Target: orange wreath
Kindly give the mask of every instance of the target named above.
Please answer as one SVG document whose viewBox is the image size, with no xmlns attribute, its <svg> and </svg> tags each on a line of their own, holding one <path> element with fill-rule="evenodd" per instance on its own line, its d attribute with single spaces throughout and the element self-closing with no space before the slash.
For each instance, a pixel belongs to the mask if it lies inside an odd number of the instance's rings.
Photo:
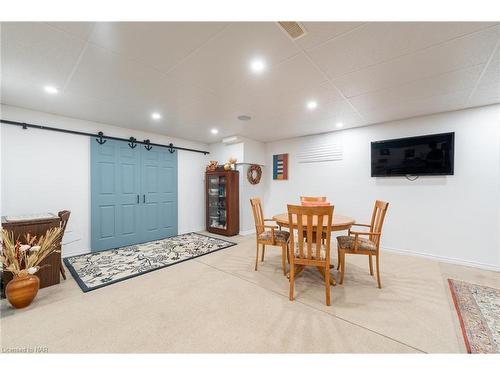
<svg viewBox="0 0 500 375">
<path fill-rule="evenodd" d="M 247 178 L 250 183 L 250 184 L 255 185 L 259 183 L 262 175 L 262 170 L 260 166 L 258 165 L 250 165 L 247 171 Z"/>
</svg>

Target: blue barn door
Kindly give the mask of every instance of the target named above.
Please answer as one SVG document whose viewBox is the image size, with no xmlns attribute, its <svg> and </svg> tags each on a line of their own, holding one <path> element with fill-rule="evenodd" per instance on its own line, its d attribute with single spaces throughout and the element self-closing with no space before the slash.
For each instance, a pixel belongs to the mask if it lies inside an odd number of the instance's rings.
<svg viewBox="0 0 500 375">
<path fill-rule="evenodd" d="M 145 242 L 171 236 L 177 234 L 177 152 L 170 154 L 167 149 L 156 147 L 149 151 L 140 145 L 133 149 L 129 147 L 127 142 L 122 141 L 108 140 L 101 146 L 91 137 L 91 251 L 96 251 Z"/>
<path fill-rule="evenodd" d="M 143 220 L 141 230 L 141 235 L 144 242 L 176 235 L 177 231 L 177 152 L 171 153 L 166 148 L 154 147 L 150 150 L 142 149 L 141 154 L 141 159 L 142 207 L 142 216 Z"/>
</svg>

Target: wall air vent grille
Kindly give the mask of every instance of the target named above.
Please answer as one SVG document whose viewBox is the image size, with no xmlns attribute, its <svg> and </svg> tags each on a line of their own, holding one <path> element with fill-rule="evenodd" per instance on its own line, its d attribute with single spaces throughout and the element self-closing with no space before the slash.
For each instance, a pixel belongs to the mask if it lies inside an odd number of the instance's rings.
<svg viewBox="0 0 500 375">
<path fill-rule="evenodd" d="M 296 22 L 278 22 L 279 26 L 290 36 L 292 40 L 295 40 L 300 38 L 307 34 L 305 29 L 300 23 Z"/>
<path fill-rule="evenodd" d="M 297 161 L 300 163 L 312 163 L 316 162 L 337 161 L 343 159 L 343 147 L 341 142 L 337 141 L 328 140 L 324 141 L 319 141 L 317 137 L 315 137 L 304 144 L 303 148 L 297 155 Z"/>
</svg>

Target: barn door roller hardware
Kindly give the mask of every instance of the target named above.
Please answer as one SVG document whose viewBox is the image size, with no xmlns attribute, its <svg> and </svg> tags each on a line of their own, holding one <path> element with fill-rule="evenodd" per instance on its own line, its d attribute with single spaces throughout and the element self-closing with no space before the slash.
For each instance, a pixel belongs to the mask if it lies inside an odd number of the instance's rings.
<svg viewBox="0 0 500 375">
<path fill-rule="evenodd" d="M 128 143 L 129 147 L 131 147 L 133 149 L 137 147 L 136 138 L 132 137 L 130 137 L 129 140 L 130 142 Z"/>
<path fill-rule="evenodd" d="M 144 146 L 148 151 L 152 149 L 152 146 L 150 145 L 150 141 L 151 140 L 147 139 L 145 140 L 144 141 Z"/>
<path fill-rule="evenodd" d="M 210 153 L 208 151 L 174 146 L 173 143 L 167 144 L 169 145 L 153 143 L 150 140 L 138 141 L 133 137 L 127 138 L 129 139 L 109 136 L 105 136 L 103 132 L 99 132 L 96 134 L 84 132 L 63 129 L 28 123 L 0 119 L 0 123 L 10 125 L 19 126 L 26 130 L 29 128 L 53 131 L 69 134 L 79 135 L 93 137 L 101 145 L 105 143 L 107 139 L 122 141 L 126 141 L 131 148 L 135 148 L 139 144 L 143 144 L 149 151 L 154 146 L 167 148 L 170 153 L 174 153 L 176 149 L 179 150 L 200 153 L 206 155 Z"/>
<path fill-rule="evenodd" d="M 96 140 L 99 144 L 103 145 L 102 144 L 106 143 L 107 140 L 103 139 L 103 136 L 104 138 L 103 132 L 99 132 L 98 135 L 99 138 L 96 138 Z"/>
</svg>

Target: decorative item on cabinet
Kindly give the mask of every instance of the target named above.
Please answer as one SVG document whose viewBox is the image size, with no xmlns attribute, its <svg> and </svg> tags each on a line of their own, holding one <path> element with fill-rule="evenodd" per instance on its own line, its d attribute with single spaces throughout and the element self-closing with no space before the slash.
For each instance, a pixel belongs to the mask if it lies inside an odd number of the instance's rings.
<svg viewBox="0 0 500 375">
<path fill-rule="evenodd" d="M 233 157 L 231 157 L 228 162 L 231 166 L 232 171 L 233 170 L 237 170 L 236 169 L 237 158 Z"/>
<path fill-rule="evenodd" d="M 209 165 L 206 167 L 206 171 L 216 171 L 218 166 L 218 162 L 216 161 L 210 161 Z"/>
<path fill-rule="evenodd" d="M 239 172 L 231 170 L 225 171 L 206 171 L 206 223 L 207 231 L 218 234 L 229 236 L 237 235 L 239 232 Z"/>
</svg>

